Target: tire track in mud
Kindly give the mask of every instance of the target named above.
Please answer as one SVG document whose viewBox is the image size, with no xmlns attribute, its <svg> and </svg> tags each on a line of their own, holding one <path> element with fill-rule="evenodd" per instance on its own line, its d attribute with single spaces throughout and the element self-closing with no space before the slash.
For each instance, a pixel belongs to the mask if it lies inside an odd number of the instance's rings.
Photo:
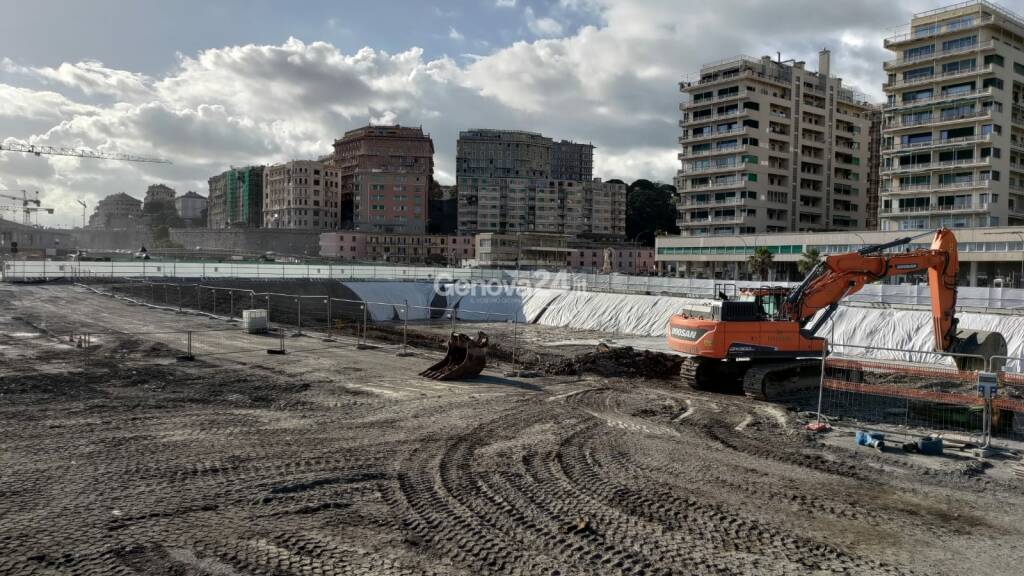
<svg viewBox="0 0 1024 576">
<path fill-rule="evenodd" d="M 695 498 L 679 496 L 676 486 L 661 483 L 649 472 L 643 479 L 617 471 L 615 454 L 607 452 L 615 443 L 599 441 L 614 430 L 590 408 L 572 408 L 569 415 L 547 403 L 502 415 L 434 447 L 430 454 L 415 454 L 399 476 L 400 489 L 388 502 L 400 511 L 406 529 L 436 551 L 468 569 L 486 573 L 511 573 L 528 566 L 524 573 L 575 572 L 639 574 L 669 573 L 684 567 L 692 573 L 804 573 L 809 570 L 833 570 L 869 574 L 901 574 L 908 573 L 808 539 L 790 535 L 787 530 Z M 516 446 L 512 453 L 499 452 L 507 463 L 515 455 L 516 469 L 480 470 L 475 455 L 538 424 L 558 423 L 553 437 Z M 567 396 L 577 402 L 606 394 L 600 391 L 583 391 Z M 609 398 L 599 398 L 603 409 L 615 404 Z"/>
</svg>

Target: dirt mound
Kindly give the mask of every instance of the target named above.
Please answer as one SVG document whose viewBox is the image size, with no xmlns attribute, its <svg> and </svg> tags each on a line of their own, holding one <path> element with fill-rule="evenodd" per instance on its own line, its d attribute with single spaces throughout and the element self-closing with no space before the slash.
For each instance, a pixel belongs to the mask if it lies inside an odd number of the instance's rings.
<svg viewBox="0 0 1024 576">
<path fill-rule="evenodd" d="M 630 347 L 622 347 L 612 348 L 600 343 L 594 351 L 563 359 L 550 361 L 540 366 L 541 371 L 551 375 L 566 375 L 590 373 L 606 377 L 626 377 L 671 378 L 678 377 L 683 357 L 645 350 L 641 351 Z"/>
</svg>

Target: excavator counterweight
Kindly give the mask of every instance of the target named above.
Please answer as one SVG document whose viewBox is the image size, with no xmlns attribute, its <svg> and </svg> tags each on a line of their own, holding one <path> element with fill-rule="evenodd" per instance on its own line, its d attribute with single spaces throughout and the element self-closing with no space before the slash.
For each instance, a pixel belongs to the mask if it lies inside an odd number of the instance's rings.
<svg viewBox="0 0 1024 576">
<path fill-rule="evenodd" d="M 957 277 L 959 269 L 956 239 L 949 229 L 939 229 L 934 234 L 929 248 L 897 252 L 885 251 L 909 244 L 914 238 L 904 238 L 883 244 L 865 247 L 855 252 L 826 256 L 796 287 L 759 289 L 752 292 L 753 301 L 725 300 L 712 307 L 708 315 L 679 314 L 672 317 L 668 325 L 667 342 L 670 348 L 689 355 L 682 368 L 683 381 L 696 388 L 716 388 L 739 384 L 750 395 L 769 398 L 786 382 L 798 381 L 800 369 L 813 365 L 805 360 L 821 356 L 826 341 L 816 335 L 839 306 L 842 299 L 861 290 L 864 285 L 891 276 L 927 273 L 930 288 L 935 350 L 979 357 L 955 357 L 960 369 L 983 370 L 991 357 L 1006 355 L 1006 339 L 999 333 L 960 329 L 956 317 Z"/>
</svg>

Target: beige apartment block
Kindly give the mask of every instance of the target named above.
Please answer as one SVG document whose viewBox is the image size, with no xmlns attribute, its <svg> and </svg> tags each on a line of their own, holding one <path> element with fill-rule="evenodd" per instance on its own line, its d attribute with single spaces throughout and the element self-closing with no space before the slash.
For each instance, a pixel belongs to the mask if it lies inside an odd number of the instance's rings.
<svg viewBox="0 0 1024 576">
<path fill-rule="evenodd" d="M 863 229 L 867 223 L 870 198 L 869 167 L 873 157 L 869 144 L 874 107 L 865 97 L 830 74 L 830 52 L 824 49 L 819 55 L 818 72 L 812 72 L 801 62 L 742 56 L 703 66 L 697 78 L 679 84 L 687 99 L 682 103 L 681 168 L 675 181 L 680 194 L 678 224 L 684 236 L 709 236 L 804 230 L 808 231 Z"/>
<path fill-rule="evenodd" d="M 885 91 L 880 199 L 881 230 L 906 230 L 1020 225 L 1024 221 L 1024 19 L 988 1 L 971 1 L 916 14 L 908 25 L 883 42 L 895 57 L 883 64 L 888 75 Z"/>
<path fill-rule="evenodd" d="M 310 229 L 337 229 L 340 224 L 340 182 L 337 169 L 328 163 L 315 160 L 296 160 L 266 167 L 263 173 L 263 228 Z"/>
</svg>

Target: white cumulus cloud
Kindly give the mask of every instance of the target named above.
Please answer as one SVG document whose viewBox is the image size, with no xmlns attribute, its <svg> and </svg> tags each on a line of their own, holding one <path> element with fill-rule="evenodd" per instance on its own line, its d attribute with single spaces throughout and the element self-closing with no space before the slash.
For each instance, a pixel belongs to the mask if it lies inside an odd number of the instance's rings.
<svg viewBox="0 0 1024 576">
<path fill-rule="evenodd" d="M 605 178 L 671 180 L 678 167 L 679 81 L 705 63 L 737 54 L 782 54 L 814 65 L 819 48 L 833 49 L 832 71 L 879 99 L 884 78 L 881 62 L 890 57 L 880 42 L 891 26 L 909 21 L 909 12 L 925 5 L 915 0 L 896 11 L 884 0 L 840 3 L 794 0 L 783 4 L 729 0 L 690 5 L 683 11 L 676 0 L 562 0 L 542 19 L 528 7 L 523 9 L 533 36 L 458 62 L 450 57 L 429 57 L 414 45 L 394 52 L 371 47 L 346 52 L 327 42 L 290 39 L 282 43 L 220 46 L 181 56 L 170 70 L 154 77 L 88 60 L 33 67 L 6 59 L 0 60 L 0 136 L 31 143 L 83 147 L 169 157 L 174 165 L 138 164 L 0 153 L 0 187 L 38 190 L 59 212 L 50 223 L 79 223 L 78 197 L 90 203 L 121 190 L 140 198 L 149 183 L 164 182 L 182 192 L 191 189 L 205 194 L 207 178 L 233 165 L 313 158 L 331 152 L 333 140 L 349 129 L 372 122 L 422 126 L 435 140 L 436 177 L 445 184 L 453 182 L 456 139 L 460 130 L 476 127 L 524 129 L 595 144 L 595 175 Z M 569 35 L 564 32 L 577 10 L 598 15 Z"/>
</svg>

